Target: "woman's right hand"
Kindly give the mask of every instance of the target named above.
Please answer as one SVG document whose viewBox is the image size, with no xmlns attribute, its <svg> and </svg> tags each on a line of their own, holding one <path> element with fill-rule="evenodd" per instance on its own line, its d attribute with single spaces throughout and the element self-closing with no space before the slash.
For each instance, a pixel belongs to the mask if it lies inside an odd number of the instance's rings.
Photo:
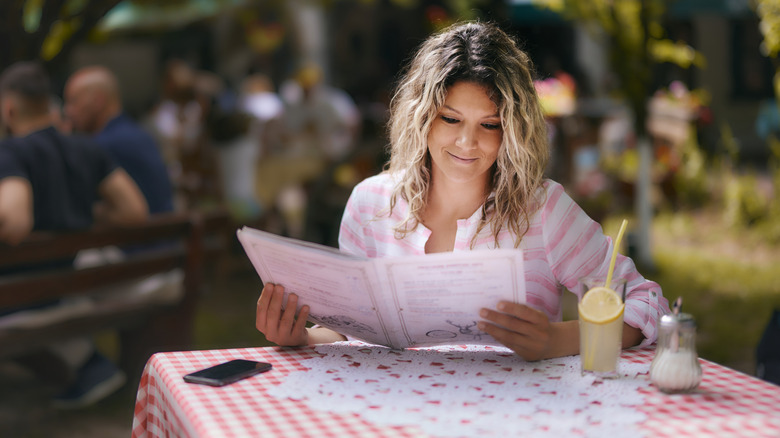
<svg viewBox="0 0 780 438">
<path fill-rule="evenodd" d="M 268 283 L 264 286 L 257 304 L 256 319 L 256 328 L 265 335 L 267 340 L 281 346 L 300 346 L 308 344 L 308 333 L 306 329 L 306 322 L 309 315 L 309 307 L 304 305 L 296 315 L 298 297 L 294 294 L 288 295 L 287 304 L 283 303 L 284 295 L 284 286 Z"/>
</svg>

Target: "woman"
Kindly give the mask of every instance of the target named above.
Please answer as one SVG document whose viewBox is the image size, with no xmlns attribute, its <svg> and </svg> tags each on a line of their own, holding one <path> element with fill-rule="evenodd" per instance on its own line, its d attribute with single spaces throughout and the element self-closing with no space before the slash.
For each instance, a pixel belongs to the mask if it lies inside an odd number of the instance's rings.
<svg viewBox="0 0 780 438">
<path fill-rule="evenodd" d="M 428 39 L 418 51 L 402 79 L 391 105 L 390 130 L 391 159 L 385 171 L 358 184 L 350 197 L 341 224 L 339 243 L 342 251 L 369 257 L 381 257 L 513 246 L 524 251 L 527 303 L 499 302 L 496 309 L 482 309 L 478 327 L 529 361 L 579 353 L 579 330 L 577 321 L 561 321 L 561 298 L 564 288 L 579 293 L 577 280 L 588 275 L 606 277 L 612 249 L 611 239 L 576 205 L 559 184 L 543 177 L 549 154 L 545 121 L 533 84 L 531 61 L 509 36 L 494 25 L 481 23 L 457 24 Z M 283 308 L 283 287 L 270 284 L 265 286 L 258 302 L 256 327 L 271 341 L 281 345 L 300 345 L 344 340 L 344 336 L 324 328 L 304 328 L 309 308 L 303 305 L 296 317 L 297 298 L 292 294 Z M 623 340 L 624 347 L 655 342 L 657 317 L 669 310 L 658 284 L 643 279 L 629 258 L 618 255 L 614 277 L 628 279 Z"/>
</svg>

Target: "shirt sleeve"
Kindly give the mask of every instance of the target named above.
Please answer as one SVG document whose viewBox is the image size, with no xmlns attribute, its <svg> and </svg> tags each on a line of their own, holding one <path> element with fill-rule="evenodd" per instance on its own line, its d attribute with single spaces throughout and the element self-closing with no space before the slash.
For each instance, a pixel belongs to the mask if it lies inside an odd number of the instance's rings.
<svg viewBox="0 0 780 438">
<path fill-rule="evenodd" d="M 100 180 L 102 181 L 118 168 L 120 168 L 105 149 L 96 144 L 93 145 L 98 152 L 96 155 L 96 164 L 95 168 L 99 173 Z"/>
<path fill-rule="evenodd" d="M 613 248 L 612 239 L 604 234 L 601 226 L 590 218 L 565 192 L 559 184 L 550 185 L 547 202 L 543 206 L 542 215 L 544 242 L 548 261 L 557 280 L 580 297 L 579 280 L 584 277 L 607 277 Z M 660 286 L 655 282 L 646 279 L 638 272 L 633 260 L 618 253 L 613 278 L 626 278 L 627 284 L 624 317 L 624 322 L 633 327 L 640 329 L 645 338 L 640 345 L 645 346 L 654 343 L 657 338 L 657 323 L 661 315 L 669 313 L 668 299 L 664 298 Z"/>
<path fill-rule="evenodd" d="M 21 177 L 29 180 L 29 177 L 24 167 L 12 151 L 10 143 L 0 143 L 0 179 L 8 177 Z"/>
</svg>

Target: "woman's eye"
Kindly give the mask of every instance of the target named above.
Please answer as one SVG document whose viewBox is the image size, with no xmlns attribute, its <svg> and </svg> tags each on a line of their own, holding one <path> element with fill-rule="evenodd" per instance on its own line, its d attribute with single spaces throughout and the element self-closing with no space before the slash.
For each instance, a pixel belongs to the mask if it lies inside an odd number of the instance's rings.
<svg viewBox="0 0 780 438">
<path fill-rule="evenodd" d="M 486 123 L 482 124 L 483 127 L 489 130 L 496 130 L 501 129 L 501 124 L 489 123 Z"/>
<path fill-rule="evenodd" d="M 450 124 L 454 124 L 458 122 L 458 119 L 457 119 L 442 115 L 441 117 L 440 115 L 441 120 L 442 120 L 446 123 Z"/>
</svg>

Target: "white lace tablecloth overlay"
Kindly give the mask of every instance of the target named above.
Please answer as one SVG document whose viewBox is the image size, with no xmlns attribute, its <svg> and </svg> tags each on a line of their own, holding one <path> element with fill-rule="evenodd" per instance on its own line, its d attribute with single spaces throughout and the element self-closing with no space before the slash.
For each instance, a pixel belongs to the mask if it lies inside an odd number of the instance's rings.
<svg viewBox="0 0 780 438">
<path fill-rule="evenodd" d="M 525 362 L 508 349 L 484 346 L 456 346 L 400 351 L 354 342 L 318 345 L 315 350 L 324 356 L 301 362 L 309 370 L 293 372 L 279 385 L 269 389 L 269 395 L 301 401 L 314 410 L 358 414 L 368 421 L 393 426 L 417 426 L 426 434 L 437 437 L 512 436 L 533 436 L 636 437 L 644 435 L 635 426 L 647 417 L 635 408 L 645 402 L 640 388 L 649 387 L 649 364 L 620 362 L 620 379 L 600 381 L 591 376 L 581 376 L 579 355 L 536 362 Z"/>
</svg>

